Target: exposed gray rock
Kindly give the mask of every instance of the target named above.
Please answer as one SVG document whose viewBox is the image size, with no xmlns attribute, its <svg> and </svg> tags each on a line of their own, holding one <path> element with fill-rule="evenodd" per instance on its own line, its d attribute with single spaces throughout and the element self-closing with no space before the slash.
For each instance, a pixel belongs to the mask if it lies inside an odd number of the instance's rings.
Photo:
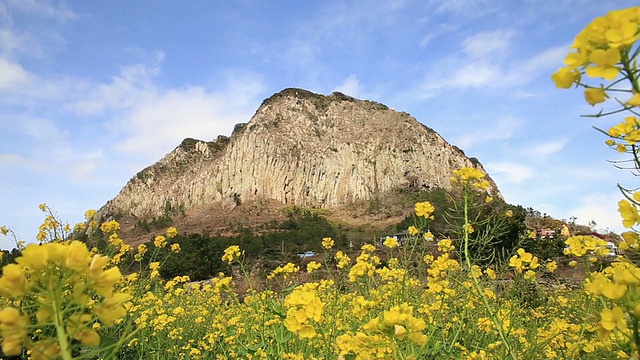
<svg viewBox="0 0 640 360">
<path fill-rule="evenodd" d="M 222 206 L 233 206 L 239 202 L 259 198 L 268 198 L 292 205 L 329 208 L 340 206 L 400 187 L 423 189 L 438 187 L 451 189 L 450 177 L 454 169 L 473 166 L 483 170 L 477 159 L 469 159 L 460 149 L 447 143 L 441 136 L 406 113 L 396 111 L 376 102 L 358 100 L 337 92 L 329 96 L 318 95 L 302 89 L 286 89 L 265 100 L 248 124 L 237 124 L 231 137 L 221 136 L 210 142 L 187 138 L 175 149 L 155 164 L 143 170 L 130 180 L 118 195 L 101 209 L 101 214 L 152 217 L 161 215 L 168 206 L 187 210 L 195 206 L 218 203 Z M 501 196 L 492 181 L 494 195 Z"/>
</svg>

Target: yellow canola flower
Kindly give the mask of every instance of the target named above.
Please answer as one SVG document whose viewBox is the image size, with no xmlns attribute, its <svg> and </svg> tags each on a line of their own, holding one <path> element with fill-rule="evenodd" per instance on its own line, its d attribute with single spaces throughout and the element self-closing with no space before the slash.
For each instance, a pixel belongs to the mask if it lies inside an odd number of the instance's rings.
<svg viewBox="0 0 640 360">
<path fill-rule="evenodd" d="M 399 243 L 397 242 L 399 241 L 394 238 L 390 237 L 387 237 L 383 243 L 384 246 L 390 249 L 392 249 L 398 247 Z"/>
<path fill-rule="evenodd" d="M 310 325 L 306 324 L 302 325 L 298 332 L 299 336 L 302 338 L 313 338 L 316 334 L 315 328 Z"/>
<path fill-rule="evenodd" d="M 31 243 L 24 248 L 20 256 L 17 260 L 18 264 L 28 268 L 31 268 L 38 271 L 43 269 L 47 260 L 48 260 L 49 254 L 46 247 L 38 244 Z"/>
<path fill-rule="evenodd" d="M 626 250 L 630 248 L 634 249 L 638 247 L 639 242 L 640 238 L 639 234 L 633 231 L 628 231 L 621 234 L 620 234 L 623 239 L 623 241 L 619 244 L 619 248 L 622 250 Z"/>
<path fill-rule="evenodd" d="M 334 240 L 330 237 L 326 237 L 322 239 L 322 247 L 327 250 L 331 249 L 334 245 Z"/>
<path fill-rule="evenodd" d="M 624 227 L 630 228 L 634 226 L 640 222 L 640 214 L 639 214 L 636 206 L 632 204 L 627 200 L 623 199 L 618 202 L 618 210 L 622 218 L 622 223 Z"/>
<path fill-rule="evenodd" d="M 61 349 L 59 345 L 56 340 L 50 339 L 44 339 L 36 342 L 31 349 L 30 360 L 47 360 L 56 358 L 60 353 Z"/>
<path fill-rule="evenodd" d="M 557 88 L 567 89 L 571 87 L 575 83 L 579 82 L 581 78 L 580 73 L 578 70 L 573 69 L 565 67 L 566 68 L 561 68 L 555 73 L 551 77 Z"/>
<path fill-rule="evenodd" d="M 161 235 L 159 235 L 154 238 L 154 246 L 157 248 L 163 248 L 167 243 L 166 237 Z"/>
<path fill-rule="evenodd" d="M 630 99 L 626 101 L 625 105 L 629 106 L 633 106 L 640 107 L 640 93 L 634 93 L 634 94 Z"/>
<path fill-rule="evenodd" d="M 613 80 L 618 76 L 620 69 L 615 65 L 621 60 L 620 51 L 615 48 L 610 48 L 608 49 L 595 49 L 590 53 L 588 58 L 591 64 L 591 65 L 586 68 L 586 74 L 591 77 L 595 78 L 600 77 L 609 80 Z"/>
<path fill-rule="evenodd" d="M 170 250 L 174 253 L 179 253 L 181 250 L 180 244 L 176 243 L 175 243 L 170 246 Z"/>
<path fill-rule="evenodd" d="M 600 324 L 602 328 L 608 331 L 611 331 L 617 328 L 622 330 L 627 328 L 625 319 L 626 317 L 622 309 L 616 306 L 612 309 L 606 309 L 602 310 L 600 314 L 601 318 Z"/>
<path fill-rule="evenodd" d="M 311 324 L 312 321 L 316 323 L 321 323 L 324 304 L 316 294 L 316 290 L 312 289 L 312 285 L 317 285 L 317 283 L 310 283 L 298 287 L 284 299 L 284 304 L 287 308 L 287 316 L 283 323 L 288 330 L 297 334 L 302 338 L 310 338 L 315 337 L 316 333 L 315 329 Z"/>
<path fill-rule="evenodd" d="M 527 270 L 524 275 L 524 278 L 527 280 L 531 281 L 535 279 L 536 277 L 536 272 L 535 272 L 531 270 Z"/>
<path fill-rule="evenodd" d="M 406 339 L 419 346 L 423 346 L 427 343 L 428 337 L 421 332 L 426 329 L 426 322 L 422 319 L 413 316 L 413 308 L 406 303 L 401 304 L 384 311 L 382 315 L 374 318 L 362 326 L 362 329 L 370 335 L 393 334 L 392 336 L 400 340 Z"/>
<path fill-rule="evenodd" d="M 221 261 L 225 261 L 229 263 L 229 264 L 243 255 L 244 251 L 241 254 L 239 246 L 235 245 L 233 245 L 228 247 L 228 248 L 224 250 L 224 254 Z"/>
<path fill-rule="evenodd" d="M 450 239 L 443 239 L 439 241 L 438 240 L 437 247 L 438 251 L 445 253 L 455 250 L 455 246 L 453 245 L 453 241 Z"/>
<path fill-rule="evenodd" d="M 338 251 L 335 256 L 336 260 L 339 261 L 337 265 L 338 269 L 343 269 L 347 267 L 350 263 L 351 262 L 351 258 L 347 255 L 342 252 L 343 251 Z"/>
<path fill-rule="evenodd" d="M 419 202 L 415 204 L 414 209 L 416 216 L 420 217 L 424 217 L 428 219 L 432 219 L 434 218 L 432 214 L 435 210 L 434 206 L 430 203 L 430 202 L 427 201 L 423 202 Z"/>
<path fill-rule="evenodd" d="M 0 311 L 0 335 L 3 339 L 2 346 L 2 350 L 5 355 L 13 356 L 20 354 L 22 350 L 23 342 L 27 340 L 28 330 L 30 323 L 28 317 L 20 314 L 19 310 L 9 307 Z"/>
<path fill-rule="evenodd" d="M 592 106 L 596 105 L 596 104 L 604 102 L 608 96 L 603 88 L 587 88 L 584 92 L 585 100 Z"/>
<path fill-rule="evenodd" d="M 106 222 L 102 223 L 101 228 L 102 232 L 107 234 L 116 232 L 120 230 L 121 228 L 119 223 L 115 220 L 113 220 Z"/>
<path fill-rule="evenodd" d="M 308 273 L 310 273 L 321 268 L 322 266 L 319 262 L 313 261 L 312 261 L 308 263 L 306 267 Z"/>
<path fill-rule="evenodd" d="M 290 262 L 283 266 L 280 266 L 273 270 L 270 275 L 267 276 L 268 279 L 273 279 L 278 276 L 282 274 L 284 279 L 287 279 L 290 275 L 295 273 L 299 271 L 300 270 L 299 266 L 296 265 Z"/>
<path fill-rule="evenodd" d="M 2 268 L 3 275 L 0 279 L 0 294 L 1 294 L 7 297 L 19 297 L 25 293 L 27 283 L 25 274 L 21 265 L 15 264 L 8 264 Z"/>
<path fill-rule="evenodd" d="M 166 232 L 166 236 L 169 238 L 173 238 L 178 235 L 178 230 L 174 227 L 169 227 Z"/>
<path fill-rule="evenodd" d="M 533 255 L 529 253 L 527 253 L 524 249 L 520 248 L 517 251 L 518 256 L 522 259 L 523 262 L 527 263 L 532 261 L 533 257 Z"/>
<path fill-rule="evenodd" d="M 527 271 L 533 270 L 538 268 L 540 264 L 539 263 L 538 258 L 527 252 L 524 249 L 520 248 L 517 250 L 517 254 L 511 257 L 509 262 L 509 266 L 514 268 L 518 274 Z M 525 278 L 532 279 L 535 275 L 535 271 L 533 274 L 529 273 L 525 273 Z"/>
<path fill-rule="evenodd" d="M 454 181 L 458 181 L 465 182 L 475 180 L 483 180 L 486 175 L 481 171 L 475 168 L 468 167 L 464 167 L 459 169 L 453 170 L 453 173 L 456 180 Z"/>
</svg>

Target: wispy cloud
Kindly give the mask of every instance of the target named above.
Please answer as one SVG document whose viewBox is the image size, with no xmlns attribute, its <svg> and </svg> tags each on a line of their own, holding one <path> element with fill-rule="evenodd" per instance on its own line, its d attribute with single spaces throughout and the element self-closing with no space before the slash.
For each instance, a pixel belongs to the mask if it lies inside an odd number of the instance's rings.
<svg viewBox="0 0 640 360">
<path fill-rule="evenodd" d="M 617 192 L 607 193 L 601 193 L 590 193 L 583 196 L 578 199 L 578 204 L 566 211 L 564 215 L 568 218 L 573 216 L 577 218 L 577 223 L 584 224 L 588 224 L 590 221 L 595 220 L 597 229 L 607 229 L 619 232 L 625 231 L 620 217 L 618 211 L 617 202 L 621 199 L 621 195 Z"/>
<path fill-rule="evenodd" d="M 452 143 L 464 149 L 468 149 L 483 143 L 507 140 L 513 136 L 524 124 L 524 121 L 516 117 L 508 116 L 509 117 L 504 117 L 492 122 L 490 121 L 483 122 L 482 126 L 453 137 Z"/>
<path fill-rule="evenodd" d="M 156 89 L 153 79 L 159 74 L 161 64 L 164 60 L 164 54 L 161 52 L 155 52 L 148 63 L 138 63 L 133 65 L 125 66 L 120 69 L 119 74 L 113 77 L 110 82 L 97 84 L 93 83 L 79 83 L 80 87 L 88 90 L 86 94 L 79 94 L 80 99 L 73 99 L 68 106 L 81 114 L 92 115 L 97 115 L 109 110 L 125 109 L 133 106 L 137 103 L 144 100 L 145 97 L 152 96 Z"/>
<path fill-rule="evenodd" d="M 542 157 L 550 155 L 556 153 L 560 151 L 564 148 L 568 141 L 569 140 L 563 139 L 557 139 L 559 140 L 548 141 L 544 141 L 538 142 L 527 150 L 523 155 L 538 157 Z"/>
<path fill-rule="evenodd" d="M 28 158 L 18 154 L 10 153 L 0 153 L 0 166 L 6 169 L 15 168 L 23 169 L 31 172 L 42 173 L 52 170 L 51 166 L 43 162 Z"/>
<path fill-rule="evenodd" d="M 430 1 L 430 4 L 434 4 L 437 5 L 435 12 L 438 13 L 445 13 L 469 18 L 476 18 L 485 16 L 490 13 L 497 11 L 497 7 L 495 7 L 491 1 L 483 0 L 448 0 L 446 1 Z"/>
<path fill-rule="evenodd" d="M 7 90 L 19 85 L 23 84 L 27 82 L 29 76 L 26 70 L 18 63 L 12 62 L 5 58 L 0 57 L 0 91 Z"/>
<path fill-rule="evenodd" d="M 568 46 L 556 46 L 545 49 L 536 54 L 525 56 L 520 54 L 516 51 L 518 46 L 518 31 L 514 28 L 507 28 L 490 31 L 482 31 L 464 39 L 461 43 L 458 51 L 451 56 L 437 61 L 429 66 L 430 70 L 419 90 L 422 94 L 422 98 L 429 98 L 447 89 L 459 90 L 470 89 L 483 89 L 487 91 L 503 91 L 509 89 L 510 94 L 521 98 L 524 90 L 530 97 L 532 92 L 523 89 L 517 94 L 513 94 L 513 89 L 517 89 L 539 77 L 539 73 L 547 73 L 561 62 L 566 54 Z M 446 74 L 446 76 L 432 76 L 435 74 Z M 434 67 L 440 71 L 433 71 Z"/>
<path fill-rule="evenodd" d="M 463 51 L 472 58 L 485 58 L 496 53 L 502 55 L 510 49 L 510 43 L 514 33 L 514 29 L 507 29 L 505 30 L 497 30 L 486 32 L 480 32 L 466 39 L 462 43 Z"/>
<path fill-rule="evenodd" d="M 363 87 L 358 79 L 356 75 L 352 74 L 345 79 L 343 83 L 336 87 L 333 91 L 337 91 L 353 97 L 363 99 L 367 99 L 371 98 L 371 95 L 364 91 Z"/>
<path fill-rule="evenodd" d="M 67 20 L 76 18 L 79 15 L 63 6 L 65 4 L 57 4 L 57 6 L 48 1 L 28 0 L 6 0 L 7 6 L 21 12 L 27 13 L 43 17 L 53 18 L 61 20 Z"/>
<path fill-rule="evenodd" d="M 524 165 L 520 163 L 506 162 L 491 162 L 484 165 L 494 180 L 500 184 L 503 183 L 520 183 L 528 179 L 532 178 L 535 173 L 533 166 Z"/>
</svg>

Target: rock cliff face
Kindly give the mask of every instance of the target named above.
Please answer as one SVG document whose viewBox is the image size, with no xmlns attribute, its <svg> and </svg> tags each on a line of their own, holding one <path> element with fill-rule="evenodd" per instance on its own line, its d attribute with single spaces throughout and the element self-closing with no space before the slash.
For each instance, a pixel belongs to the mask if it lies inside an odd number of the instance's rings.
<svg viewBox="0 0 640 360">
<path fill-rule="evenodd" d="M 273 199 L 285 204 L 309 207 L 333 208 L 359 200 L 364 200 L 398 187 L 421 189 L 436 187 L 451 188 L 450 177 L 453 170 L 464 166 L 482 168 L 478 160 L 467 158 L 461 150 L 447 143 L 441 136 L 406 113 L 397 112 L 379 103 L 358 100 L 339 93 L 323 96 L 299 89 L 287 89 L 265 100 L 248 124 L 237 124 L 231 137 L 220 136 L 212 142 L 186 139 L 175 149 L 155 164 L 143 170 L 130 180 L 118 195 L 101 209 L 102 214 L 115 216 L 130 215 L 140 218 L 159 216 L 169 209 L 190 209 L 196 206 L 217 204 L 232 207 L 244 201 L 259 199 Z M 500 195 L 492 181 L 494 195 Z"/>
</svg>

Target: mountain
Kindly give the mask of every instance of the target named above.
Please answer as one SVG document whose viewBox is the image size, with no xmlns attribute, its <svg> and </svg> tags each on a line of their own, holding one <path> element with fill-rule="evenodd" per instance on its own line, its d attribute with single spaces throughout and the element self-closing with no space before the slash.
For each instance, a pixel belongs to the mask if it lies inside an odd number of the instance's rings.
<svg viewBox="0 0 640 360">
<path fill-rule="evenodd" d="M 356 99 L 337 92 L 326 96 L 299 89 L 290 88 L 275 94 L 264 101 L 248 123 L 236 125 L 231 137 L 221 136 L 212 141 L 186 139 L 158 162 L 137 173 L 124 187 L 119 194 L 100 209 L 101 216 L 127 220 L 132 224 L 143 219 L 156 219 L 170 213 L 181 212 L 186 219 L 182 224 L 195 230 L 219 228 L 215 221 L 229 222 L 241 215 L 269 213 L 269 209 L 285 206 L 337 209 L 376 197 L 398 188 L 418 190 L 437 188 L 451 189 L 450 177 L 454 169 L 471 166 L 484 170 L 477 159 L 467 157 L 462 150 L 448 143 L 435 131 L 423 125 L 407 113 L 395 111 L 380 103 Z M 501 196 L 495 184 L 490 180 L 494 195 Z M 244 212 L 230 216 L 237 208 L 244 208 Z"/>
</svg>

